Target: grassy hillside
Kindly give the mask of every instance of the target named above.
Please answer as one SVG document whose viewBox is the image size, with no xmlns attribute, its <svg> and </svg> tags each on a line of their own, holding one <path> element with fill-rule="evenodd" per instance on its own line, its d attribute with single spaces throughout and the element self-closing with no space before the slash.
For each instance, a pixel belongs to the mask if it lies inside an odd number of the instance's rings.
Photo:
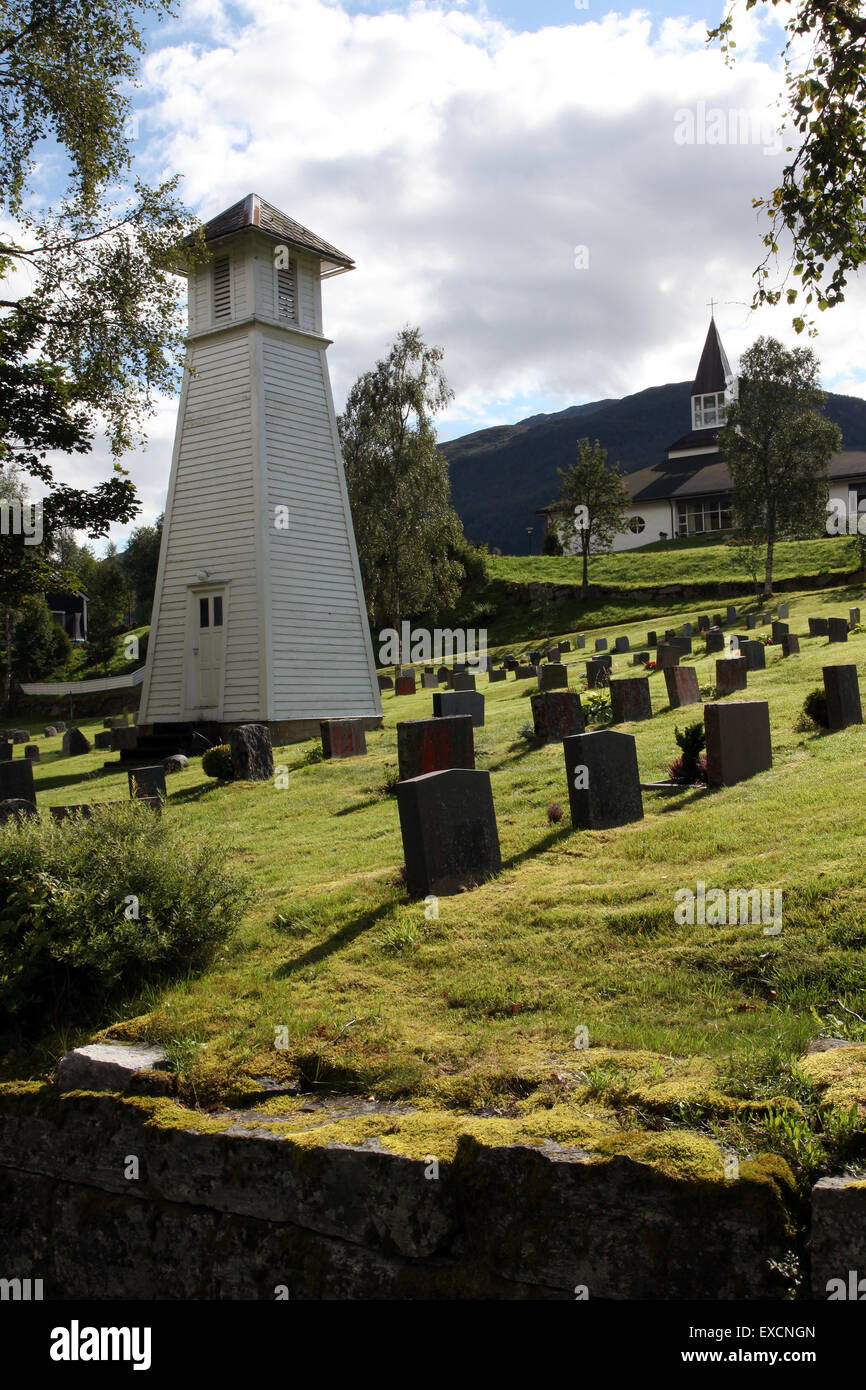
<svg viewBox="0 0 866 1390">
<path fill-rule="evenodd" d="M 841 648 L 801 636 L 802 656 L 785 660 L 771 647 L 766 671 L 750 675 L 748 696 L 770 703 L 774 769 L 736 787 L 713 792 L 645 793 L 645 820 L 606 833 L 571 831 L 561 746 L 538 747 L 520 734 L 530 717 L 529 682 L 486 685 L 487 724 L 476 736 L 477 766 L 491 771 L 503 860 L 502 874 L 475 890 L 439 900 L 438 916 L 405 895 L 397 805 L 386 787 L 396 768 L 396 721 L 430 716 L 430 693 L 384 698 L 385 728 L 369 735 L 366 759 L 318 763 L 300 746 L 277 749 L 276 762 L 288 770 L 288 786 L 213 783 L 197 761 L 171 780 L 167 816 L 224 845 L 227 859 L 251 876 L 257 899 L 239 934 L 207 973 L 135 1000 L 107 1023 L 112 1036 L 160 1041 L 176 1060 L 187 1099 L 219 1106 L 257 1093 L 262 1076 L 313 1091 L 328 1089 L 476 1111 L 481 1107 L 542 1123 L 551 1104 L 604 1102 L 614 1129 L 691 1124 L 747 1152 L 771 1143 L 810 1163 L 821 1146 L 822 1083 L 810 1081 L 793 1060 L 816 1032 L 866 1040 L 866 889 L 862 872 L 866 835 L 862 806 L 866 728 L 831 734 L 796 731 L 797 714 L 828 660 L 866 665 L 866 632 Z M 713 887 L 783 889 L 785 926 L 778 937 L 764 936 L 761 926 L 678 926 L 673 919 L 676 890 L 702 881 Z M 44 759 L 36 768 L 40 805 L 126 797 L 126 773 L 103 767 L 104 753 L 63 761 L 58 740 L 40 741 Z M 669 711 L 662 674 L 651 675 L 653 721 L 622 727 L 635 735 L 642 778 L 658 779 L 675 755 L 674 732 L 700 710 Z M 46 1037 L 35 1051 L 6 1056 L 1 1073 L 8 1078 L 45 1069 L 84 1034 Z M 860 589 L 793 600 L 790 627 L 802 635 L 815 608 L 844 614 Z M 801 1138 L 777 1134 L 767 1098 L 786 1094 L 804 1117 Z M 704 689 L 714 681 L 714 657 L 694 662 Z M 571 685 L 583 689 L 581 655 L 570 654 Z M 275 1028 L 288 1028 L 289 1050 L 274 1050 Z M 577 1028 L 587 1028 L 590 1051 L 575 1052 Z M 613 677 L 633 674 L 628 657 L 617 657 Z M 567 808 L 559 825 L 547 819 L 552 802 Z M 759 1108 L 742 1112 L 735 1097 L 751 1097 Z M 644 627 L 631 625 L 632 646 L 644 640 Z"/>
</svg>

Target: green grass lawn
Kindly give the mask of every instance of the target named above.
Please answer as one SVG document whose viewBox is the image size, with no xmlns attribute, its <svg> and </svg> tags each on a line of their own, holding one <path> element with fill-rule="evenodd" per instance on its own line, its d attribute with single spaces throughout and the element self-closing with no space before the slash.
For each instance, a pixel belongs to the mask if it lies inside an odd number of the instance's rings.
<svg viewBox="0 0 866 1390">
<path fill-rule="evenodd" d="M 530 719 L 529 682 L 479 683 L 486 696 L 486 728 L 476 731 L 477 766 L 491 771 L 503 862 L 502 873 L 479 888 L 439 900 L 437 912 L 408 899 L 399 877 L 403 858 L 396 802 L 385 787 L 396 766 L 396 722 L 432 714 L 432 694 L 383 695 L 384 729 L 369 734 L 367 758 L 331 763 L 307 761 L 308 744 L 274 750 L 288 784 L 217 784 L 203 776 L 199 759 L 170 779 L 167 814 L 196 836 L 219 839 L 230 862 L 252 878 L 257 897 L 238 934 L 206 973 L 135 1001 L 109 1021 L 108 1035 L 163 1042 L 177 1061 L 187 1098 L 206 1105 L 234 1103 L 258 1089 L 261 1076 L 439 1107 L 542 1110 L 579 1084 L 581 1099 L 601 1094 L 617 1113 L 662 1114 L 667 1125 L 726 1111 L 722 1096 L 802 1098 L 809 1087 L 792 1060 L 817 1033 L 866 1040 L 866 813 L 866 726 L 831 734 L 794 731 L 801 705 L 828 662 L 854 663 L 866 674 L 866 633 L 853 634 L 846 647 L 804 637 L 810 612 L 845 614 L 854 591 L 791 596 L 791 631 L 801 634 L 801 656 L 787 659 L 768 647 L 766 671 L 750 674 L 747 698 L 769 700 L 774 762 L 771 772 L 717 792 L 644 793 L 645 820 L 606 833 L 571 831 L 562 747 L 531 745 L 519 732 Z M 759 926 L 678 926 L 674 922 L 675 890 L 707 887 L 784 890 L 783 931 L 769 938 Z M 58 739 L 39 739 L 43 757 L 36 770 L 40 806 L 126 797 L 126 772 L 103 768 L 105 752 L 63 760 Z M 670 711 L 662 673 L 650 676 L 654 719 L 621 727 L 635 735 L 642 779 L 662 778 L 676 753 L 673 729 L 699 716 L 699 707 Z M 32 1075 L 83 1034 L 45 1037 L 36 1052 L 4 1058 L 2 1076 Z M 714 683 L 715 657 L 694 659 L 701 686 Z M 572 688 L 583 689 L 583 652 L 568 655 Z M 614 658 L 613 677 L 636 674 L 627 655 Z M 562 824 L 550 825 L 546 809 L 556 801 L 566 810 Z M 644 643 L 645 625 L 625 627 L 634 648 Z M 589 1052 L 575 1051 L 577 1028 L 588 1030 Z M 288 1048 L 273 1046 L 279 1028 L 287 1029 Z"/>
</svg>

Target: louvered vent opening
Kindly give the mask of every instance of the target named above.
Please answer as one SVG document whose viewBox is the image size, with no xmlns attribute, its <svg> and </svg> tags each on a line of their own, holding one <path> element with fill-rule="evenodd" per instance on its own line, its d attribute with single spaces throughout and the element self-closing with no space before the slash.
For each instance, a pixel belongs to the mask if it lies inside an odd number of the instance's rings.
<svg viewBox="0 0 866 1390">
<path fill-rule="evenodd" d="M 213 269 L 214 305 L 214 319 L 228 319 L 231 315 L 230 258 L 227 256 L 215 259 Z"/>
<path fill-rule="evenodd" d="M 295 322 L 297 318 L 296 311 L 296 267 L 295 262 L 291 261 L 289 267 L 276 269 L 277 285 L 277 305 L 278 319 Z"/>
</svg>

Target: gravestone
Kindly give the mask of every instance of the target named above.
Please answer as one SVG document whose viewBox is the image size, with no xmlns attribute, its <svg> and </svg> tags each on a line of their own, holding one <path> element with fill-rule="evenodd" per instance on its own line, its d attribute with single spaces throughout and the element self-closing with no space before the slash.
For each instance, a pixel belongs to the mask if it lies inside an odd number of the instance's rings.
<svg viewBox="0 0 866 1390">
<path fill-rule="evenodd" d="M 773 620 L 771 627 L 771 631 L 772 639 L 774 644 L 781 644 L 782 638 L 789 634 L 789 626 L 785 621 Z"/>
<path fill-rule="evenodd" d="M 856 665 L 824 665 L 822 672 L 827 705 L 828 726 L 832 731 L 863 723 L 860 693 Z"/>
<path fill-rule="evenodd" d="M 135 749 L 138 741 L 138 732 L 136 728 L 132 727 L 118 728 L 111 731 L 111 751 L 118 751 L 126 749 Z"/>
<path fill-rule="evenodd" d="M 607 686 L 609 679 L 609 669 L 606 663 L 602 661 L 590 661 L 586 663 L 586 676 L 588 688 L 593 689 Z"/>
<path fill-rule="evenodd" d="M 629 651 L 630 647 L 629 637 L 622 635 L 615 638 L 614 649 L 617 653 L 624 653 Z"/>
<path fill-rule="evenodd" d="M 740 644 L 741 639 L 736 634 L 730 634 L 730 649 L 732 653 L 739 654 Z"/>
<path fill-rule="evenodd" d="M 91 748 L 90 742 L 77 727 L 72 727 L 64 732 L 62 744 L 62 756 L 78 756 L 90 752 Z"/>
<path fill-rule="evenodd" d="M 668 645 L 673 646 L 681 655 L 687 655 L 692 653 L 692 638 L 688 635 L 680 635 L 674 634 L 669 640 Z"/>
<path fill-rule="evenodd" d="M 436 771 L 452 768 L 475 769 L 473 723 L 470 715 L 460 714 L 397 723 L 397 744 L 399 779 L 405 781 Z"/>
<path fill-rule="evenodd" d="M 842 618 L 832 617 L 828 619 L 828 634 L 830 644 L 837 643 L 847 642 L 848 638 L 848 625 L 846 620 Z"/>
<path fill-rule="evenodd" d="M 635 666 L 644 665 L 650 661 L 650 653 L 647 649 L 643 651 L 634 652 L 632 659 L 632 665 Z"/>
<path fill-rule="evenodd" d="M 721 614 L 717 613 L 713 615 L 712 623 L 712 627 L 721 629 L 723 626 L 723 619 Z"/>
<path fill-rule="evenodd" d="M 31 736 L 29 730 L 19 729 L 13 731 L 12 737 L 14 744 L 25 744 L 30 742 Z"/>
<path fill-rule="evenodd" d="M 677 635 L 675 629 L 671 628 L 666 628 L 664 636 L 665 643 L 670 643 L 674 638 Z"/>
<path fill-rule="evenodd" d="M 474 691 L 476 688 L 476 682 L 475 675 L 467 672 L 455 672 L 453 687 L 454 691 Z"/>
<path fill-rule="evenodd" d="M 56 737 L 58 732 L 55 726 L 50 725 L 44 727 L 43 733 L 45 738 Z"/>
<path fill-rule="evenodd" d="M 799 636 L 788 633 L 782 637 L 781 643 L 783 658 L 800 653 L 799 640 Z"/>
<path fill-rule="evenodd" d="M 595 640 L 595 651 L 603 651 L 607 650 L 608 644 L 607 638 L 603 637 L 600 637 Z"/>
<path fill-rule="evenodd" d="M 719 629 L 710 629 L 706 635 L 706 654 L 710 655 L 724 650 L 725 644 L 725 637 L 723 632 Z"/>
<path fill-rule="evenodd" d="M 412 897 L 445 896 L 483 882 L 502 868 L 490 775 L 487 771 L 458 768 L 448 768 L 399 782 L 396 787 L 408 891 Z"/>
<path fill-rule="evenodd" d="M 700 703 L 700 694 L 697 673 L 693 666 L 679 666 L 666 669 L 664 673 L 669 701 L 671 708 L 678 708 L 685 705 Z"/>
<path fill-rule="evenodd" d="M 583 713 L 579 695 L 575 692 L 567 691 L 553 691 L 531 695 L 531 702 L 535 737 L 547 742 L 560 741 L 569 736 L 583 732 L 584 726 Z"/>
<path fill-rule="evenodd" d="M 755 630 L 757 623 L 757 616 L 755 612 L 751 611 L 746 614 L 747 620 L 747 628 L 750 630 Z"/>
<path fill-rule="evenodd" d="M 24 756 L 32 761 L 40 761 L 40 750 L 37 744 L 27 744 L 24 749 Z"/>
<path fill-rule="evenodd" d="M 11 797 L 0 801 L 0 826 L 13 819 L 20 823 L 24 820 L 37 816 L 37 807 L 31 802 L 23 799 Z"/>
<path fill-rule="evenodd" d="M 693 630 L 692 623 L 687 621 L 682 624 L 681 635 L 686 637 L 691 638 Z"/>
<path fill-rule="evenodd" d="M 749 640 L 741 644 L 740 649 L 746 661 L 748 670 L 752 671 L 766 668 L 766 651 L 764 642 L 756 640 Z"/>
<path fill-rule="evenodd" d="M 764 610 L 761 621 L 763 625 L 769 625 L 772 620 L 772 615 L 770 610 Z"/>
<path fill-rule="evenodd" d="M 561 651 L 559 645 L 548 647 L 544 653 L 544 657 L 547 662 L 554 663 L 558 663 L 560 660 Z"/>
<path fill-rule="evenodd" d="M 392 677 L 386 674 L 379 674 L 377 677 L 378 688 L 381 690 L 389 689 L 393 688 L 394 682 Z"/>
<path fill-rule="evenodd" d="M 568 676 L 567 667 L 561 663 L 549 663 L 539 668 L 538 681 L 539 691 L 544 691 L 568 687 Z"/>
<path fill-rule="evenodd" d="M 828 635 L 828 619 L 824 617 L 810 617 L 808 620 L 809 636 L 811 637 Z"/>
<path fill-rule="evenodd" d="M 467 666 L 465 663 L 455 662 L 453 666 L 453 674 L 465 674 L 467 671 Z M 406 671 L 405 674 L 415 674 L 411 671 Z"/>
<path fill-rule="evenodd" d="M 563 743 L 572 825 L 576 829 L 608 829 L 643 819 L 643 810 L 635 741 L 632 735 L 612 730 L 601 730 L 565 738 Z"/>
<path fill-rule="evenodd" d="M 106 749 L 110 750 L 112 746 L 112 735 L 113 731 L 109 729 L 104 729 L 94 734 L 94 747 L 97 749 Z"/>
<path fill-rule="evenodd" d="M 504 681 L 506 680 L 507 673 L 504 667 L 495 669 L 491 668 L 489 672 L 489 682 L 494 683 Z"/>
<path fill-rule="evenodd" d="M 625 722 L 648 719 L 652 717 L 652 708 L 649 683 L 649 678 L 645 676 L 621 679 L 610 682 L 611 705 L 614 723 Z"/>
<path fill-rule="evenodd" d="M 849 609 L 849 626 L 852 628 L 860 624 L 860 611 L 859 607 L 854 607 Z"/>
<path fill-rule="evenodd" d="M 4 762 L 11 761 L 13 757 L 13 743 L 9 740 L 4 740 L 0 742 L 0 762 Z"/>
<path fill-rule="evenodd" d="M 733 658 L 727 658 L 716 661 L 716 687 L 719 696 L 725 696 L 747 688 L 747 674 L 748 668 L 746 658 L 741 656 Z"/>
<path fill-rule="evenodd" d="M 162 760 L 162 765 L 166 775 L 169 775 L 183 771 L 188 765 L 189 760 L 187 756 L 181 753 L 175 753 L 170 755 Z"/>
<path fill-rule="evenodd" d="M 435 672 L 431 671 L 423 671 L 421 675 L 421 689 L 438 689 L 439 681 Z"/>
<path fill-rule="evenodd" d="M 451 670 L 446 666 L 442 665 L 438 669 L 436 673 L 438 683 L 450 682 Z M 504 658 L 506 665 L 509 658 Z"/>
<path fill-rule="evenodd" d="M 342 759 L 366 754 L 367 750 L 365 729 L 363 718 L 319 721 L 323 755 L 325 759 Z"/>
<path fill-rule="evenodd" d="M 657 631 L 651 631 L 647 633 L 647 646 L 651 649 L 655 649 L 658 644 Z"/>
<path fill-rule="evenodd" d="M 709 703 L 704 706 L 704 721 L 706 738 L 707 777 L 710 785 L 727 786 L 736 784 L 772 767 L 772 755 L 770 735 L 769 707 L 767 701 L 735 701 L 726 703 Z"/>
<path fill-rule="evenodd" d="M 22 759 L 0 763 L 0 800 L 21 800 L 36 804 L 36 796 L 32 765 L 30 759 Z"/>
<path fill-rule="evenodd" d="M 737 611 L 735 605 L 727 605 L 726 610 L 726 619 L 728 625 L 734 625 L 737 620 Z"/>
<path fill-rule="evenodd" d="M 83 819 L 88 819 L 92 817 L 92 807 L 89 803 L 57 806 L 53 806 L 49 808 L 50 814 L 54 820 L 60 822 L 68 818 L 79 816 Z"/>
<path fill-rule="evenodd" d="M 128 770 L 129 795 L 133 799 L 139 799 L 157 797 L 166 798 L 165 768 L 161 764 Z"/>
<path fill-rule="evenodd" d="M 777 617 L 780 619 L 788 619 L 789 615 L 789 607 L 787 603 L 782 602 L 777 605 Z"/>
<path fill-rule="evenodd" d="M 577 649 L 585 649 L 585 633 L 578 633 L 576 636 L 576 645 Z"/>
<path fill-rule="evenodd" d="M 129 723 L 128 715 L 122 715 L 120 716 L 116 716 L 109 719 L 109 728 L 115 729 L 113 728 L 127 727 Z"/>
<path fill-rule="evenodd" d="M 538 669 L 536 666 L 526 665 L 520 665 L 514 670 L 515 680 L 522 680 L 537 677 Z"/>
<path fill-rule="evenodd" d="M 530 664 L 536 665 L 540 664 L 542 657 L 542 653 L 541 649 L 534 649 L 527 653 Z"/>
<path fill-rule="evenodd" d="M 66 725 L 64 721 L 59 719 L 54 719 L 54 725 L 58 732 L 58 733 L 62 733 L 66 731 Z"/>
<path fill-rule="evenodd" d="M 565 639 L 560 641 L 559 645 L 560 653 L 567 652 L 571 652 L 571 643 L 569 639 Z"/>
<path fill-rule="evenodd" d="M 668 641 L 659 645 L 657 649 L 656 659 L 657 667 L 662 668 L 675 666 L 679 666 L 680 656 L 680 651 Z"/>
<path fill-rule="evenodd" d="M 395 696 L 415 695 L 416 691 L 416 682 L 414 674 L 410 676 L 398 676 L 395 681 Z"/>
<path fill-rule="evenodd" d="M 699 615 L 697 622 L 698 630 L 704 633 L 708 631 L 711 625 L 709 615 Z"/>
<path fill-rule="evenodd" d="M 483 727 L 485 720 L 485 698 L 482 693 L 473 691 L 437 692 L 433 694 L 433 712 L 435 718 L 459 715 L 470 715 L 474 727 Z"/>
<path fill-rule="evenodd" d="M 238 726 L 230 731 L 228 742 L 230 747 L 232 767 L 235 779 L 243 781 L 268 781 L 274 776 L 274 767 L 272 745 L 269 727 L 264 724 L 251 723 Z"/>
</svg>

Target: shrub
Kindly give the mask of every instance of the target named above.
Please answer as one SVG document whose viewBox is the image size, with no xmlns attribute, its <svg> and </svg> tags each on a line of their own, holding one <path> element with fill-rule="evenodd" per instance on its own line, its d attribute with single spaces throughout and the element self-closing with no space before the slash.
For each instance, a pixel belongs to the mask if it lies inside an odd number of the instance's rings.
<svg viewBox="0 0 866 1390">
<path fill-rule="evenodd" d="M 586 723 L 605 724 L 612 722 L 612 711 L 609 690 L 593 688 L 581 693 L 581 705 L 584 712 Z"/>
<path fill-rule="evenodd" d="M 202 769 L 207 776 L 221 780 L 233 780 L 233 771 L 230 746 L 226 745 L 215 745 L 206 751 L 202 757 Z"/>
<path fill-rule="evenodd" d="M 563 817 L 563 808 L 559 803 L 553 802 L 547 806 L 546 812 L 548 821 L 551 825 L 559 823 Z"/>
<path fill-rule="evenodd" d="M 808 693 L 804 701 L 802 710 L 803 716 L 817 726 L 827 728 L 829 724 L 825 689 L 818 687 Z"/>
<path fill-rule="evenodd" d="M 91 820 L 73 819 L 57 824 L 39 817 L 0 828 L 0 1032 L 13 1027 L 45 1033 L 47 1027 L 86 1021 L 123 995 L 204 966 L 235 927 L 250 894 L 247 885 L 224 867 L 224 850 L 215 843 L 200 845 L 186 838 L 168 818 L 126 803 L 95 810 Z"/>
<path fill-rule="evenodd" d="M 702 752 L 706 745 L 706 740 L 702 721 L 698 720 L 689 725 L 682 731 L 675 727 L 675 740 L 681 751 L 681 756 L 670 765 L 669 773 L 672 780 L 690 783 L 706 780 L 706 759 Z"/>
</svg>

